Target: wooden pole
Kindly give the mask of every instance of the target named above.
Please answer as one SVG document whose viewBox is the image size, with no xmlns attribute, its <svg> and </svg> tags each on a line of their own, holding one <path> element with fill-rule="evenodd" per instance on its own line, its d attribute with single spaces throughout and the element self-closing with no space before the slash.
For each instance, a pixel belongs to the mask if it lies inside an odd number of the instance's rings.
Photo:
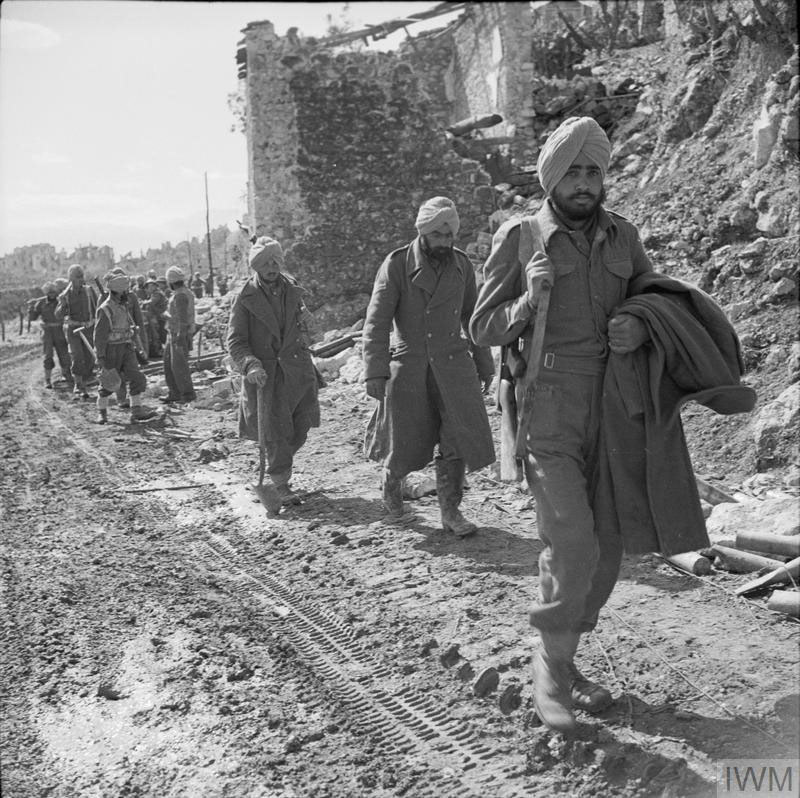
<svg viewBox="0 0 800 798">
<path fill-rule="evenodd" d="M 204 173 L 205 187 L 206 215 L 207 239 L 207 246 L 209 266 L 209 290 L 208 292 L 210 296 L 214 296 L 214 278 L 212 258 L 211 236 L 210 231 L 209 209 L 208 190 L 207 172 Z"/>
<path fill-rule="evenodd" d="M 193 263 L 191 245 L 188 233 L 186 235 L 186 240 L 189 260 L 190 270 L 190 276 L 193 276 L 194 272 L 194 267 Z"/>
</svg>

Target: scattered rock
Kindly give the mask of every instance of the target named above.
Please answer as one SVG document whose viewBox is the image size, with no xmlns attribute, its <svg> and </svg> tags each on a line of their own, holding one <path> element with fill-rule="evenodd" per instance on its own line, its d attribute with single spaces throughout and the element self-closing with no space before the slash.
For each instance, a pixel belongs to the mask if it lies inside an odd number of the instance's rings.
<svg viewBox="0 0 800 798">
<path fill-rule="evenodd" d="M 499 683 L 499 675 L 497 669 L 490 666 L 483 670 L 479 675 L 473 685 L 473 694 L 478 697 L 483 697 L 496 690 Z"/>
<path fill-rule="evenodd" d="M 124 696 L 118 691 L 109 685 L 102 684 L 98 687 L 96 695 L 107 700 L 116 701 L 122 699 Z"/>
<path fill-rule="evenodd" d="M 439 660 L 442 665 L 446 668 L 452 667 L 460 659 L 459 644 L 452 644 L 440 655 Z"/>
</svg>

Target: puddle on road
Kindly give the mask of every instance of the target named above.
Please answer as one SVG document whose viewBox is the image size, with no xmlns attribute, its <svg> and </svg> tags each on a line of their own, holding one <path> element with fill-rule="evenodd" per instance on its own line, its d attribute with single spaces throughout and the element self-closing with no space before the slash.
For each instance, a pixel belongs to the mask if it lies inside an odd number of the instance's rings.
<svg viewBox="0 0 800 798">
<path fill-rule="evenodd" d="M 181 718 L 172 712 L 159 714 L 188 696 L 174 693 L 167 685 L 172 671 L 185 663 L 192 653 L 187 648 L 188 637 L 180 631 L 165 639 L 161 654 L 156 659 L 152 639 L 157 630 L 150 630 L 128 641 L 111 686 L 123 696 L 118 700 L 107 700 L 96 695 L 68 697 L 56 708 L 40 704 L 36 719 L 41 737 L 48 745 L 50 754 L 60 763 L 68 782 L 89 788 L 83 795 L 93 794 L 92 787 L 106 787 L 118 780 L 127 778 L 133 770 L 158 764 L 158 768 L 169 767 L 169 762 L 194 762 L 206 787 L 230 767 L 231 761 L 224 761 L 225 747 L 214 742 L 214 735 L 208 732 L 219 722 L 218 714 L 193 704 L 191 714 Z M 202 767 L 199 763 L 215 763 L 214 767 Z"/>
</svg>

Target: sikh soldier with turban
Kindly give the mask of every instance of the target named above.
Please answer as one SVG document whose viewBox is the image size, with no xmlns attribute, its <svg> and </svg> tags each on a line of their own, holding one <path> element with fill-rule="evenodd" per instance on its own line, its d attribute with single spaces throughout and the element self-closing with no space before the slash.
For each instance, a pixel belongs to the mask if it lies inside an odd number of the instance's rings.
<svg viewBox="0 0 800 798">
<path fill-rule="evenodd" d="M 366 393 L 378 402 L 367 430 L 365 445 L 368 457 L 383 464 L 382 499 L 389 517 L 401 517 L 405 510 L 402 499 L 403 481 L 408 473 L 426 467 L 439 444 L 435 463 L 438 498 L 443 529 L 461 537 L 474 533 L 477 526 L 464 518 L 460 510 L 466 470 L 476 470 L 494 462 L 494 446 L 480 386 L 487 390 L 495 369 L 489 349 L 472 344 L 465 331 L 477 297 L 474 269 L 467 255 L 453 246 L 459 227 L 459 216 L 452 200 L 436 196 L 421 205 L 416 220 L 417 237 L 411 243 L 389 254 L 377 272 L 364 326 L 363 338 Z"/>
<path fill-rule="evenodd" d="M 97 305 L 97 297 L 91 286 L 85 284 L 83 268 L 78 264 L 72 264 L 68 270 L 69 285 L 59 294 L 55 317 L 66 322 L 67 330 L 67 339 L 71 361 L 71 370 L 74 383 L 74 398 L 90 399 L 86 383 L 92 375 L 94 362 L 93 355 L 86 342 L 92 343 L 92 333 Z"/>
<path fill-rule="evenodd" d="M 56 352 L 63 379 L 72 384 L 68 346 L 64 333 L 62 321 L 56 317 L 56 310 L 58 302 L 58 290 L 55 282 L 47 282 L 42 287 L 44 295 L 34 301 L 29 311 L 29 321 L 40 319 L 44 360 L 45 387 L 49 389 L 53 388 L 51 378 L 54 365 L 53 353 Z"/>
<path fill-rule="evenodd" d="M 194 295 L 184 284 L 185 274 L 178 266 L 172 266 L 167 269 L 165 277 L 171 291 L 165 315 L 167 322 L 168 335 L 163 357 L 164 373 L 169 395 L 162 400 L 167 403 L 187 403 L 195 401 L 196 394 L 192 381 L 189 365 L 189 353 L 195 329 Z"/>
<path fill-rule="evenodd" d="M 98 308 L 95 329 L 95 348 L 100 375 L 97 403 L 98 414 L 96 423 L 107 424 L 108 397 L 120 388 L 120 384 L 127 385 L 130 396 L 131 422 L 145 420 L 153 417 L 154 411 L 141 405 L 147 382 L 139 367 L 134 343 L 135 323 L 131 311 L 128 276 L 120 269 L 108 273 L 103 279 L 109 294 Z"/>
<path fill-rule="evenodd" d="M 302 298 L 303 290 L 292 278 L 283 273 L 284 257 L 280 242 L 263 235 L 252 244 L 248 261 L 254 273 L 232 304 L 226 345 L 237 369 L 243 376 L 238 416 L 239 437 L 258 442 L 258 401 L 261 394 L 265 423 L 264 435 L 268 465 L 267 472 L 284 504 L 297 504 L 299 499 L 290 486 L 295 455 L 305 442 L 310 428 L 320 426 L 320 410 L 318 400 L 318 377 L 309 350 L 309 315 Z"/>
<path fill-rule="evenodd" d="M 604 181 L 612 148 L 604 131 L 592 117 L 571 117 L 548 137 L 538 157 L 538 175 L 547 198 L 536 215 L 509 220 L 497 230 L 469 330 L 480 344 L 502 346 L 507 356 L 501 376 L 516 378 L 517 404 L 527 402 L 519 380 L 527 365 L 519 350 L 520 338 L 527 353 L 535 326 L 544 324 L 544 338 L 529 414 L 525 411 L 525 476 L 536 503 L 538 536 L 545 545 L 539 559 L 539 600 L 530 607 L 529 620 L 542 639 L 533 661 L 534 697 L 539 716 L 552 729 L 569 734 L 575 727 L 574 708 L 599 712 L 613 701 L 608 690 L 583 676 L 573 662 L 581 634 L 591 632 L 616 583 L 623 552 L 659 551 L 668 555 L 704 547 L 708 540 L 677 410 L 690 397 L 722 413 L 747 411 L 755 400 L 750 389 L 739 384 L 742 365 L 735 333 L 712 298 L 690 284 L 654 273 L 634 224 L 604 208 Z M 551 292 L 547 316 L 537 319 L 537 306 L 545 284 Z M 681 374 L 677 378 L 663 367 L 667 362 Z M 695 364 L 680 361 L 685 350 Z M 692 394 L 687 386 L 704 389 Z"/>
</svg>

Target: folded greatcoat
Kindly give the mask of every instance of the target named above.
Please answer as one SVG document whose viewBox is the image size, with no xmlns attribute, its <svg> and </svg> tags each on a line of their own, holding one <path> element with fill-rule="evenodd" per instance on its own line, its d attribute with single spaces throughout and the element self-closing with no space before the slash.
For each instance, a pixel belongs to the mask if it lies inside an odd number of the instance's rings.
<svg viewBox="0 0 800 798">
<path fill-rule="evenodd" d="M 706 528 L 679 413 L 680 407 L 691 399 L 723 415 L 751 411 L 757 398 L 753 389 L 739 382 L 744 370 L 738 337 L 723 311 L 712 298 L 694 286 L 655 272 L 638 276 L 630 285 L 630 297 L 617 310 L 640 318 L 649 329 L 650 343 L 627 355 L 610 354 L 604 384 L 601 450 L 604 454 L 593 501 L 594 512 L 608 518 L 616 517 L 627 553 L 658 551 L 666 555 L 693 550 L 709 545 Z"/>
</svg>

